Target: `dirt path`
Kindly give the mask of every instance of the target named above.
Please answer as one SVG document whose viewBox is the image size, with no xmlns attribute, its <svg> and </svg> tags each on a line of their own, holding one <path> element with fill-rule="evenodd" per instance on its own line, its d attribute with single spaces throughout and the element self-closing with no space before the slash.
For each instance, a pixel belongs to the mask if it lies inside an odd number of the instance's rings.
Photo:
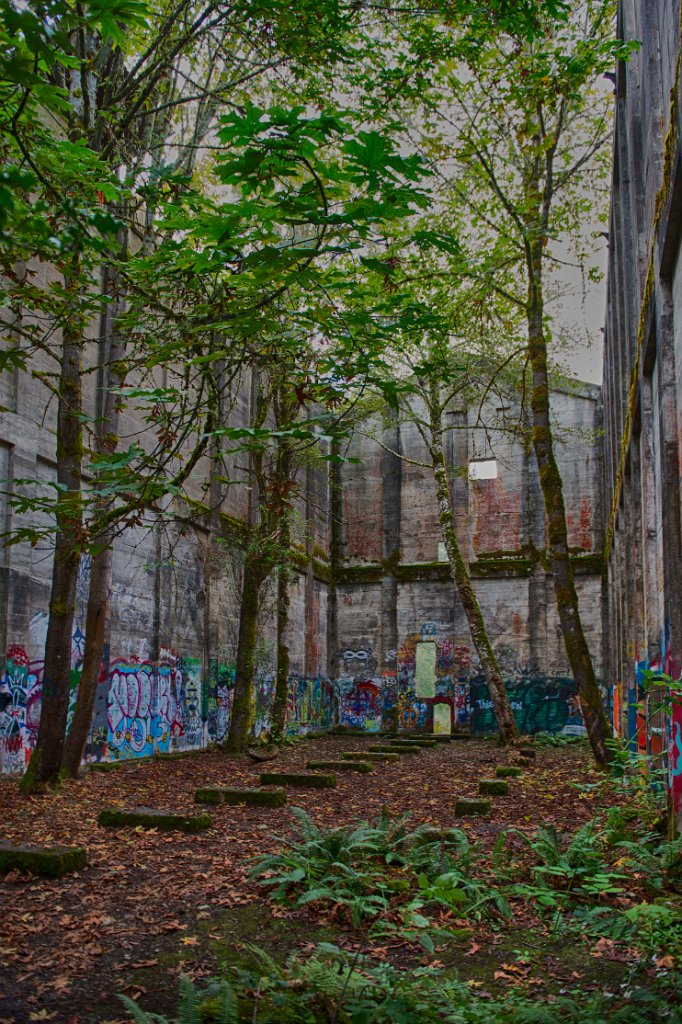
<svg viewBox="0 0 682 1024">
<path fill-rule="evenodd" d="M 144 805 L 190 812 L 196 786 L 207 784 L 258 786 L 259 768 L 251 762 L 228 758 L 219 752 L 198 753 L 177 761 L 134 764 L 106 773 L 90 773 L 81 781 L 69 783 L 58 796 L 27 801 L 19 797 L 16 780 L 0 780 L 0 836 L 15 841 L 77 843 L 89 849 L 89 867 L 80 874 L 53 881 L 11 875 L 0 881 L 0 1024 L 17 1024 L 40 1020 L 79 1024 L 125 1019 L 114 994 L 125 989 L 143 996 L 158 989 L 164 971 L 178 974 L 181 966 L 195 976 L 209 975 L 242 938 L 265 943 L 277 956 L 324 936 L 324 925 L 295 921 L 284 911 L 274 911 L 247 877 L 250 857 L 275 848 L 275 838 L 291 829 L 290 806 L 302 806 L 319 824 L 336 825 L 371 818 L 385 808 L 394 813 L 410 812 L 414 821 L 463 826 L 453 813 L 456 797 L 478 795 L 478 779 L 494 776 L 495 765 L 511 763 L 516 757 L 485 741 L 457 742 L 402 758 L 398 764 L 376 764 L 371 774 L 338 773 L 336 790 L 290 790 L 289 805 L 280 809 L 217 806 L 209 808 L 214 824 L 210 831 L 196 835 L 100 829 L 95 822 L 102 807 Z M 571 832 L 594 814 L 594 798 L 577 793 L 570 783 L 590 780 L 592 767 L 583 746 L 538 751 L 536 763 L 520 781 L 511 780 L 509 797 L 495 797 L 491 819 L 471 819 L 463 827 L 487 849 L 502 826 L 533 827 L 552 821 L 560 831 Z M 338 758 L 344 750 L 364 750 L 372 739 L 337 736 L 301 742 L 277 758 L 276 769 L 304 769 L 309 758 Z M 166 992 L 152 1003 L 158 1012 L 174 1005 L 174 994 Z"/>
</svg>

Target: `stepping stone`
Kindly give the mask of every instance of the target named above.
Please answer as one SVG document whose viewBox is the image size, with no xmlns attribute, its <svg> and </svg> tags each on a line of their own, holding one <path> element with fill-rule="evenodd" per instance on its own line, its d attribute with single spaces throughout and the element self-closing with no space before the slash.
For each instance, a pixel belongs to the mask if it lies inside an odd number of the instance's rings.
<svg viewBox="0 0 682 1024">
<path fill-rule="evenodd" d="M 532 747 L 527 746 L 519 747 L 519 753 L 524 757 L 532 759 L 536 758 L 536 750 Z"/>
<path fill-rule="evenodd" d="M 180 814 L 153 808 L 140 807 L 128 810 L 108 809 L 102 810 L 98 818 L 98 824 L 103 827 L 140 827 L 146 829 L 177 830 L 187 833 L 196 833 L 211 827 L 213 821 L 208 814 Z"/>
<path fill-rule="evenodd" d="M 285 789 L 275 789 L 267 790 L 252 788 L 232 788 L 216 786 L 199 787 L 195 792 L 195 802 L 205 804 L 219 804 L 279 807 L 287 803 L 287 795 Z"/>
<path fill-rule="evenodd" d="M 504 795 L 508 795 L 509 789 L 509 785 L 507 781 L 502 779 L 479 780 L 479 793 L 482 795 L 490 795 L 495 796 Z"/>
<path fill-rule="evenodd" d="M 155 753 L 154 758 L 155 760 L 166 761 L 176 761 L 199 753 L 203 753 L 204 749 L 199 749 L 197 750 L 175 751 L 162 751 Z"/>
<path fill-rule="evenodd" d="M 399 740 L 409 742 L 417 742 L 428 741 L 432 743 L 449 743 L 453 738 L 457 738 L 456 734 L 436 733 L 417 733 L 394 732 L 381 735 L 392 740 Z"/>
<path fill-rule="evenodd" d="M 411 753 L 417 753 L 421 752 L 422 746 L 418 743 L 408 742 L 392 741 L 390 745 L 389 744 L 390 749 L 408 752 Z"/>
<path fill-rule="evenodd" d="M 7 840 L 0 839 L 0 874 L 16 870 L 46 877 L 57 878 L 70 872 L 79 871 L 87 866 L 87 853 L 83 847 L 53 846 L 42 847 L 37 845 L 21 844 L 14 844 Z"/>
<path fill-rule="evenodd" d="M 512 778 L 518 777 L 522 775 L 522 768 L 517 766 L 497 766 L 496 771 L 496 775 L 499 779 Z"/>
<path fill-rule="evenodd" d="M 391 745 L 410 746 L 414 746 L 424 748 L 433 748 L 437 745 L 435 740 L 422 738 L 398 739 L 391 741 Z"/>
<path fill-rule="evenodd" d="M 370 750 L 362 752 L 346 752 L 342 753 L 342 758 L 350 760 L 371 761 L 377 762 L 394 763 L 400 761 L 400 754 L 392 750 L 389 752 L 378 752 Z"/>
<path fill-rule="evenodd" d="M 307 768 L 311 770 L 318 770 L 341 771 L 371 772 L 374 766 L 365 760 L 357 760 L 311 760 L 307 762 Z"/>
<path fill-rule="evenodd" d="M 315 788 L 336 788 L 336 778 L 334 774 L 308 773 L 263 773 L 260 777 L 261 785 L 286 785 Z"/>
<path fill-rule="evenodd" d="M 396 745 L 371 745 L 367 748 L 370 753 L 379 753 L 384 754 L 391 753 L 400 755 L 405 754 L 413 754 L 421 752 L 419 747 L 411 747 Z"/>
<path fill-rule="evenodd" d="M 120 768 L 128 767 L 128 768 L 151 763 L 156 758 L 153 756 L 146 756 L 148 757 L 130 758 L 101 762 L 97 762 L 91 763 L 85 766 L 88 771 L 101 772 L 108 772 L 116 770 Z"/>
<path fill-rule="evenodd" d="M 483 815 L 489 814 L 491 809 L 491 801 L 483 799 L 469 799 L 461 798 L 456 801 L 455 808 L 455 816 L 460 817 Z"/>
<path fill-rule="evenodd" d="M 415 841 L 415 845 L 420 846 L 436 842 L 456 845 L 462 842 L 462 830 L 458 829 L 442 828 L 434 826 L 431 826 L 421 829 L 419 836 Z"/>
</svg>

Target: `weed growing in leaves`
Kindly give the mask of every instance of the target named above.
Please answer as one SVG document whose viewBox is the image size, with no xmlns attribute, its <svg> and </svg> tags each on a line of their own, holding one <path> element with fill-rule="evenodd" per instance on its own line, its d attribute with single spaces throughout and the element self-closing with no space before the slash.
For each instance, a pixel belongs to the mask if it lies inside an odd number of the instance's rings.
<svg viewBox="0 0 682 1024">
<path fill-rule="evenodd" d="M 235 983 L 215 982 L 200 992 L 183 979 L 181 1003 L 172 1024 L 234 1024 L 238 1021 L 260 1024 L 466 1024 L 604 1024 L 678 1024 L 681 1018 L 669 991 L 666 995 L 654 988 L 628 987 L 617 994 L 571 993 L 546 1004 L 509 989 L 502 1000 L 478 993 L 468 985 L 428 967 L 407 972 L 358 954 L 351 956 L 332 944 L 320 944 L 308 959 L 290 958 L 283 968 L 261 951 L 251 948 L 254 964 L 249 970 L 237 970 Z M 125 1000 L 137 1024 L 171 1024 L 166 1018 L 142 1012 L 131 1000 Z"/>
<path fill-rule="evenodd" d="M 303 811 L 295 809 L 300 835 L 293 841 L 283 839 L 284 848 L 278 853 L 259 858 L 254 865 L 250 876 L 260 878 L 262 884 L 271 888 L 276 902 L 298 906 L 315 903 L 345 908 L 354 927 L 365 919 L 377 918 L 398 903 L 408 927 L 425 928 L 430 922 L 420 911 L 433 906 L 456 908 L 460 916 L 470 916 L 475 920 L 488 916 L 508 914 L 508 906 L 500 891 L 471 876 L 475 851 L 463 830 L 453 829 L 436 836 L 428 826 L 409 830 L 407 815 L 394 819 L 383 813 L 375 823 L 363 822 L 353 828 L 319 829 Z"/>
<path fill-rule="evenodd" d="M 519 884 L 513 886 L 514 895 L 531 896 L 545 907 L 562 907 L 573 901 L 593 902 L 607 895 L 620 894 L 627 877 L 623 872 L 614 869 L 605 858 L 605 841 L 603 832 L 596 829 L 594 821 L 580 828 L 568 841 L 563 843 L 554 827 L 544 828 L 529 836 L 517 830 L 509 830 L 508 835 L 516 835 L 526 843 L 538 862 L 531 868 L 535 885 Z"/>
</svg>

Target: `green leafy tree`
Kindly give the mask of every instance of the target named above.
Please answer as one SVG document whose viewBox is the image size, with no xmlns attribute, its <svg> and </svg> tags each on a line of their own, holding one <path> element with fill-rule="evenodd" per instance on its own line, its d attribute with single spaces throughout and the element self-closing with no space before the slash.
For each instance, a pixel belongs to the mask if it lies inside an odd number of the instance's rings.
<svg viewBox="0 0 682 1024">
<path fill-rule="evenodd" d="M 510 304 L 524 320 L 530 380 L 529 395 L 531 438 L 538 465 L 547 521 L 547 553 L 555 585 L 556 601 L 569 663 L 578 688 L 584 718 L 597 763 L 607 763 L 609 729 L 582 624 L 570 556 L 563 487 L 555 453 L 550 409 L 552 324 L 547 307 L 548 283 L 568 251 L 587 276 L 591 239 L 586 237 L 585 222 L 593 223 L 606 196 L 611 126 L 611 98 L 601 79 L 617 59 L 625 59 L 629 48 L 614 40 L 615 4 L 609 0 L 587 0 L 562 10 L 537 8 L 530 25 L 502 23 L 502 30 L 464 33 L 445 19 L 436 17 L 432 27 L 437 44 L 432 68 L 415 72 L 429 38 L 419 20 L 407 21 L 409 44 L 404 47 L 404 71 L 415 84 L 404 99 L 391 100 L 404 114 L 405 129 L 415 146 L 433 162 L 440 185 L 431 230 L 440 235 L 443 260 L 436 273 L 444 281 L 450 280 L 455 294 L 463 278 L 479 285 L 481 302 L 496 294 Z"/>
</svg>

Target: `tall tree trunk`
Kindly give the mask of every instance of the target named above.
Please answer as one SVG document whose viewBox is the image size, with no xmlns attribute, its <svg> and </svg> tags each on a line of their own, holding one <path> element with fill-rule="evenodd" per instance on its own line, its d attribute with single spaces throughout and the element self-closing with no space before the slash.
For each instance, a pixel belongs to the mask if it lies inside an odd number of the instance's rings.
<svg viewBox="0 0 682 1024">
<path fill-rule="evenodd" d="M 77 777 L 92 722 L 110 611 L 113 556 L 112 552 L 113 529 L 108 529 L 96 538 L 96 552 L 92 556 L 86 618 L 84 657 L 75 709 L 64 747 L 62 766 L 67 775 Z M 122 386 L 127 372 L 123 363 L 126 348 L 125 339 L 117 328 L 117 322 L 125 307 L 125 297 L 120 275 L 115 268 L 108 265 L 103 270 L 103 292 L 111 296 L 111 303 L 105 307 L 101 321 L 100 349 L 102 362 L 101 375 L 102 408 L 97 425 L 95 448 L 99 454 L 114 451 L 118 443 L 118 418 L 120 398 L 112 388 Z M 127 251 L 127 229 L 123 229 L 120 239 L 121 254 L 124 258 Z"/>
<path fill-rule="evenodd" d="M 281 740 L 285 734 L 289 684 L 290 658 L 286 636 L 289 620 L 289 609 L 290 605 L 289 590 L 290 575 L 289 566 L 289 552 L 291 543 L 290 508 L 286 493 L 291 473 L 291 454 L 287 440 L 281 437 L 278 441 L 277 476 L 280 497 L 284 499 L 279 520 L 278 537 L 280 563 L 277 573 L 276 658 L 276 679 L 273 703 L 271 732 L 275 740 Z"/>
<path fill-rule="evenodd" d="M 544 329 L 542 247 L 541 239 L 528 242 L 529 254 L 529 285 L 527 310 L 528 348 L 532 371 L 533 386 L 531 396 L 533 446 L 537 460 L 547 519 L 548 553 L 565 647 L 578 692 L 582 714 L 595 758 L 599 765 L 606 765 L 612 757 L 606 742 L 612 733 L 604 709 L 589 650 L 584 635 L 570 557 L 562 481 L 554 454 L 550 415 L 550 391 L 548 377 L 546 337 Z"/>
<path fill-rule="evenodd" d="M 245 560 L 240 610 L 237 657 L 236 661 L 235 684 L 229 730 L 225 743 L 225 749 L 231 753 L 241 753 L 246 749 L 253 721 L 254 707 L 254 682 L 256 663 L 257 621 L 260 603 L 259 596 L 262 578 L 259 568 L 258 545 L 248 550 Z"/>
<path fill-rule="evenodd" d="M 72 777 L 77 777 L 92 722 L 97 688 L 99 682 L 103 652 L 109 615 L 113 554 L 111 546 L 113 536 L 106 534 L 98 538 L 98 542 L 107 546 L 92 557 L 87 609 L 84 654 L 76 705 L 63 750 L 62 767 L 64 773 Z"/>
<path fill-rule="evenodd" d="M 61 488 L 55 504 L 55 543 L 48 625 L 44 658 L 41 713 L 36 746 L 19 787 L 24 794 L 44 792 L 59 782 L 67 720 L 70 688 L 72 638 L 82 535 L 82 499 L 81 490 L 82 468 L 81 383 L 82 332 L 74 325 L 68 325 L 63 332 L 59 388 L 56 456 L 57 460 L 57 481 Z M 75 292 L 81 287 L 77 272 L 72 280 L 65 278 L 65 286 Z M 78 308 L 78 299 L 74 293 L 74 308 Z"/>
<path fill-rule="evenodd" d="M 289 621 L 289 584 L 290 574 L 288 566 L 284 564 L 279 567 L 277 577 L 277 600 L 276 635 L 277 648 L 276 653 L 277 663 L 275 687 L 273 703 L 271 734 L 276 742 L 284 738 L 286 727 L 286 717 L 288 702 L 290 663 L 289 647 L 286 641 L 286 633 Z"/>
<path fill-rule="evenodd" d="M 430 433 L 429 444 L 435 482 L 439 519 L 452 575 L 466 615 L 473 643 L 485 676 L 498 725 L 501 745 L 508 745 L 519 738 L 519 729 L 513 714 L 499 666 L 488 635 L 483 617 L 455 531 L 451 497 L 443 443 L 440 403 L 437 384 L 433 381 L 430 385 Z"/>
</svg>

